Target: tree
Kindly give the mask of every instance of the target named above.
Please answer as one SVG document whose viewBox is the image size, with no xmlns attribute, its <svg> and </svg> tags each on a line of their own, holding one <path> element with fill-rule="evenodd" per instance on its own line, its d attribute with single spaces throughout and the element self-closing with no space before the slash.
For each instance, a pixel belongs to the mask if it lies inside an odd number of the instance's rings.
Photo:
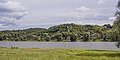
<svg viewBox="0 0 120 60">
<path fill-rule="evenodd" d="M 57 33 L 54 35 L 54 39 L 57 39 L 57 41 L 61 41 L 62 39 L 62 34 L 61 33 Z"/>
<path fill-rule="evenodd" d="M 46 36 L 45 39 L 45 41 L 50 41 L 51 39 L 51 37 L 50 36 Z"/>
<path fill-rule="evenodd" d="M 102 26 L 105 26 L 103 27 L 110 28 L 111 30 L 112 26 L 110 24 L 106 24 Z"/>
<path fill-rule="evenodd" d="M 113 27 L 114 25 L 114 28 L 118 30 L 118 43 L 117 47 L 120 47 L 120 10 L 119 12 L 120 8 L 120 0 L 118 0 L 117 9 L 118 9 L 115 14 L 116 16 L 116 22 L 115 20 Z"/>
<path fill-rule="evenodd" d="M 118 40 L 118 30 L 116 29 L 111 29 L 105 32 L 107 37 L 108 40 L 109 38 L 109 41 L 113 42 L 117 42 Z"/>
<path fill-rule="evenodd" d="M 71 33 L 70 38 L 71 42 L 75 42 L 77 38 L 75 34 L 73 33 Z"/>
<path fill-rule="evenodd" d="M 103 41 L 106 41 L 107 37 L 107 34 L 105 32 L 103 36 Z"/>
<path fill-rule="evenodd" d="M 83 41 L 88 41 L 89 39 L 89 34 L 88 33 L 84 33 L 83 36 Z"/>
<path fill-rule="evenodd" d="M 0 35 L 0 41 L 4 40 L 3 39 Z"/>
</svg>

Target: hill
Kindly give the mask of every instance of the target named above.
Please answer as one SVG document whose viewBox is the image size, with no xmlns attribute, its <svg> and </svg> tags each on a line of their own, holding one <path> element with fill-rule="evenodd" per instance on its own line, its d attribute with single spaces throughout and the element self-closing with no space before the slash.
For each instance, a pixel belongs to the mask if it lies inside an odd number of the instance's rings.
<svg viewBox="0 0 120 60">
<path fill-rule="evenodd" d="M 72 24 L 63 24 L 51 27 L 47 29 L 45 28 L 33 28 L 22 30 L 11 30 L 13 31 L 8 30 L 4 31 L 0 31 L 0 41 L 73 41 L 73 42 L 75 41 L 118 41 L 114 39 L 114 40 L 112 39 L 115 37 L 111 38 L 112 26 L 110 24 L 106 24 L 102 26 L 94 25 L 81 25 L 70 23 Z"/>
</svg>

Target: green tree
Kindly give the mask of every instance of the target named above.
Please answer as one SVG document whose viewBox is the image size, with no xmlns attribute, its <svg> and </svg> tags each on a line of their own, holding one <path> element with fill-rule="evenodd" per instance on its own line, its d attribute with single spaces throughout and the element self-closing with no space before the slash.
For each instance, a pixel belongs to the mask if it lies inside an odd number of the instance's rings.
<svg viewBox="0 0 120 60">
<path fill-rule="evenodd" d="M 62 34 L 60 33 L 55 33 L 54 38 L 55 39 L 58 41 L 61 41 L 62 39 Z"/>
<path fill-rule="evenodd" d="M 118 43 L 117 47 L 120 47 L 120 10 L 119 12 L 120 8 L 120 0 L 118 0 L 117 8 L 118 10 L 117 9 L 115 16 L 116 14 L 116 22 L 115 20 L 113 27 L 114 25 L 114 28 L 118 30 Z"/>
<path fill-rule="evenodd" d="M 76 34 L 72 33 L 71 32 L 70 38 L 71 42 L 75 42 L 77 38 Z"/>
<path fill-rule="evenodd" d="M 103 27 L 110 28 L 111 30 L 112 26 L 110 24 L 106 24 L 102 26 L 105 26 Z"/>
<path fill-rule="evenodd" d="M 83 34 L 83 41 L 88 41 L 89 39 L 89 33 L 87 32 Z"/>
</svg>

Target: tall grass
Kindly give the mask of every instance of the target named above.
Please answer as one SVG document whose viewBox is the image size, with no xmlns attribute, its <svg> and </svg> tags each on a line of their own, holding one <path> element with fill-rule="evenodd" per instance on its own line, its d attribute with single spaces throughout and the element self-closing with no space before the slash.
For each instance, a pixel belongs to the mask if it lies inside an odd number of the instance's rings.
<svg viewBox="0 0 120 60">
<path fill-rule="evenodd" d="M 119 60 L 120 58 L 120 51 L 101 51 L 97 50 L 99 51 L 95 50 L 87 50 L 73 49 L 38 49 L 32 48 L 26 49 L 20 48 L 16 49 L 4 48 L 0 48 L 0 60 Z"/>
</svg>

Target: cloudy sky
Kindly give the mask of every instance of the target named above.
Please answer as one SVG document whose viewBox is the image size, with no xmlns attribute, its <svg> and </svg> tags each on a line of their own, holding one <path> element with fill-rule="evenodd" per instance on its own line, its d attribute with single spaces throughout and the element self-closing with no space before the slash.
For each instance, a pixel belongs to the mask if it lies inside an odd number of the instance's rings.
<svg viewBox="0 0 120 60">
<path fill-rule="evenodd" d="M 112 24 L 114 20 L 114 16 L 115 10 L 117 8 L 115 8 L 117 0 L 0 0 L 0 30 L 17 29 L 33 28 L 44 27 L 46 28 L 51 26 L 61 24 L 68 23 L 85 24 L 95 24 L 99 25 L 108 24 Z"/>
</svg>

